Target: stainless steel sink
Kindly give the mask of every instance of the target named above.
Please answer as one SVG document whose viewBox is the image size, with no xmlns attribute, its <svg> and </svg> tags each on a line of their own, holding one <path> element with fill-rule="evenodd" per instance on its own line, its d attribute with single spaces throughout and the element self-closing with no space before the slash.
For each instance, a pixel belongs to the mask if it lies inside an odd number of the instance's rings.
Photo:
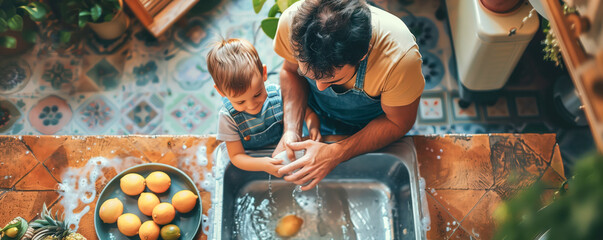
<svg viewBox="0 0 603 240">
<path fill-rule="evenodd" d="M 249 172 L 243 171 L 229 164 L 224 169 L 224 175 L 217 180 L 216 188 L 217 200 L 214 213 L 213 239 L 279 239 L 274 231 L 278 219 L 289 214 L 295 214 L 305 219 L 300 232 L 290 239 L 425 239 L 422 225 L 429 226 L 428 214 L 420 210 L 427 205 L 421 203 L 420 181 L 417 171 L 416 155 L 412 138 L 406 137 L 377 152 L 360 155 L 339 165 L 319 184 L 318 188 L 304 192 L 295 191 L 296 186 L 281 179 L 269 179 L 268 174 L 261 172 Z M 266 149 L 248 153 L 254 156 L 266 156 L 271 154 L 272 149 Z"/>
</svg>

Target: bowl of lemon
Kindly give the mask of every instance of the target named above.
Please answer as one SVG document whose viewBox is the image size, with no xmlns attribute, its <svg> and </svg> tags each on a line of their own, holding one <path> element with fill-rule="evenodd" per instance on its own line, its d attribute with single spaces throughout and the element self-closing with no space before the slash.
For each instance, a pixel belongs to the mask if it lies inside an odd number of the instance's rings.
<svg viewBox="0 0 603 240">
<path fill-rule="evenodd" d="M 174 167 L 168 165 L 156 163 L 148 163 L 132 167 L 120 173 L 109 181 L 101 193 L 96 204 L 94 221 L 96 233 L 99 239 L 131 239 L 154 240 L 158 239 L 169 240 L 193 240 L 201 224 L 202 218 L 202 206 L 198 190 L 195 184 L 185 173 Z"/>
</svg>

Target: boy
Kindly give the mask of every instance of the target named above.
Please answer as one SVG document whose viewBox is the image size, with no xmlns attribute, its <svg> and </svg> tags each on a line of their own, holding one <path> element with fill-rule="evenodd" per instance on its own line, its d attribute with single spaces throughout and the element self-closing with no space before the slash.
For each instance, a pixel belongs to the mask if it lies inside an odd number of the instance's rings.
<svg viewBox="0 0 603 240">
<path fill-rule="evenodd" d="M 267 157 L 255 158 L 245 154 L 245 149 L 254 149 L 278 143 L 283 133 L 283 122 L 282 101 L 279 87 L 274 85 L 265 86 L 264 83 L 267 79 L 267 70 L 260 60 L 256 50 L 251 43 L 242 39 L 228 39 L 215 43 L 207 56 L 208 69 L 214 81 L 216 90 L 223 98 L 223 105 L 219 113 L 219 119 L 217 139 L 226 142 L 227 149 L 232 163 L 239 168 L 248 171 L 264 171 L 277 177 L 282 177 L 278 174 L 278 170 L 282 165 L 282 160 Z M 319 130 L 319 121 L 317 115 L 307 107 L 305 117 L 310 139 L 319 141 L 321 137 Z"/>
</svg>

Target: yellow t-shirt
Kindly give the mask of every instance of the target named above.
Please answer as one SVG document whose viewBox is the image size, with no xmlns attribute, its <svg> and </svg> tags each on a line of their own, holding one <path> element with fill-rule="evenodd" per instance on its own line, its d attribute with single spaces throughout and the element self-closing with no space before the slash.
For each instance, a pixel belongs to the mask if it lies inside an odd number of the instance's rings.
<svg viewBox="0 0 603 240">
<path fill-rule="evenodd" d="M 387 12 L 369 5 L 371 13 L 372 31 L 371 43 L 372 49 L 368 58 L 364 87 L 364 91 L 371 97 L 381 97 L 382 104 L 388 106 L 404 106 L 410 104 L 420 96 L 424 88 L 425 82 L 421 68 L 422 61 L 414 37 L 405 24 L 397 17 Z M 294 56 L 290 38 L 290 30 L 293 19 L 299 7 L 303 1 L 299 1 L 288 8 L 280 17 L 278 28 L 274 41 L 274 51 L 289 62 L 298 63 Z M 345 83 L 343 87 L 350 90 L 355 84 L 355 76 L 352 81 Z"/>
</svg>

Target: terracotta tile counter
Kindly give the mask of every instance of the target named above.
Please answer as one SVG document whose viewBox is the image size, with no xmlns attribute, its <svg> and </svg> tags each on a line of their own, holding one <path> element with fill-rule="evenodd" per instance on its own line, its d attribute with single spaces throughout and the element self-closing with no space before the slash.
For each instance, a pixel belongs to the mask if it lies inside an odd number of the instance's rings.
<svg viewBox="0 0 603 240">
<path fill-rule="evenodd" d="M 43 136 L 0 136 L 0 224 L 5 224 L 18 215 L 29 221 L 36 218 L 45 202 L 54 211 L 59 210 L 78 217 L 77 231 L 89 239 L 97 239 L 94 229 L 93 218 L 96 200 L 105 185 L 120 172 L 137 164 L 153 162 L 175 166 L 189 175 L 199 189 L 203 205 L 203 214 L 207 216 L 211 203 L 211 193 L 204 188 L 204 181 L 212 167 L 212 154 L 219 143 L 213 136 Z M 491 239 L 495 225 L 491 216 L 497 205 L 519 189 L 541 179 L 553 185 L 559 185 L 564 179 L 564 171 L 554 134 L 499 134 L 495 135 L 472 135 L 418 136 L 414 137 L 419 164 L 420 174 L 426 181 L 427 200 L 431 219 L 431 228 L 427 233 L 428 239 L 468 238 Z M 77 191 L 81 179 L 94 181 L 93 191 Z M 94 195 L 94 201 L 82 202 L 78 194 Z M 208 239 L 200 229 L 196 239 Z M 103 174 L 93 177 L 89 175 L 97 169 Z M 99 167 L 98 157 L 105 163 Z M 513 174 L 513 181 L 508 179 Z"/>
</svg>

